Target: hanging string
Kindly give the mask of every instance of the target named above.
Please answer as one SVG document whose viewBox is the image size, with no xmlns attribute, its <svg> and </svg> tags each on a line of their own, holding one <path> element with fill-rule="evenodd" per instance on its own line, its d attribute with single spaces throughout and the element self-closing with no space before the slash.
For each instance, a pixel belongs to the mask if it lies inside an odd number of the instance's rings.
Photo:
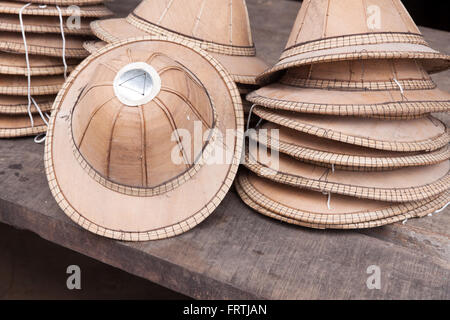
<svg viewBox="0 0 450 320">
<path fill-rule="evenodd" d="M 29 118 L 31 123 L 31 127 L 34 128 L 34 121 L 33 114 L 31 110 L 32 103 L 37 111 L 39 115 L 47 127 L 50 125 L 48 121 L 50 117 L 47 113 L 43 113 L 39 105 L 31 95 L 31 68 L 29 59 L 29 55 L 24 23 L 23 20 L 23 11 L 32 4 L 27 2 L 19 11 L 19 18 L 22 36 L 25 49 L 25 55 L 27 70 L 27 95 L 28 101 L 27 110 Z M 63 45 L 62 52 L 62 56 L 64 67 L 64 76 L 67 80 L 67 72 L 68 68 L 67 66 L 65 53 L 66 49 L 66 42 L 64 33 L 62 12 L 58 5 L 56 7 L 59 14 L 60 28 L 62 37 Z M 46 138 L 46 134 L 41 134 L 36 136 L 34 140 L 36 143 L 40 143 L 44 142 Z M 38 5 L 42 9 L 47 7 L 47 5 Z"/>
<path fill-rule="evenodd" d="M 327 203 L 328 210 L 332 210 L 331 205 L 331 192 L 326 192 L 322 190 L 322 194 L 328 196 Z M 328 177 L 330 173 L 330 169 L 327 169 L 322 175 L 319 179 L 320 182 L 324 177 L 324 181 L 327 182 L 328 182 Z M 332 169 L 331 170 L 333 174 L 335 172 L 335 168 L 333 163 L 332 165 Z"/>
<path fill-rule="evenodd" d="M 440 209 L 435 211 L 435 212 L 431 214 L 431 216 L 435 214 L 437 214 L 442 212 L 450 205 L 450 201 L 449 203 L 447 203 L 444 207 Z"/>
<path fill-rule="evenodd" d="M 62 51 L 62 58 L 64 66 L 64 78 L 67 79 L 67 72 L 68 68 L 65 55 L 66 49 L 66 41 L 64 31 L 64 24 L 62 14 L 62 12 L 59 6 L 56 6 L 57 9 L 59 14 L 60 28 L 62 39 L 63 44 Z"/>
<path fill-rule="evenodd" d="M 254 107 L 256 107 L 256 103 L 255 105 L 254 103 L 250 109 L 247 121 L 247 125 L 246 130 L 247 132 L 250 128 L 250 123 L 253 112 Z M 257 129 L 263 120 L 261 117 L 260 119 L 256 125 L 256 127 Z"/>
<path fill-rule="evenodd" d="M 393 78 L 393 81 L 396 83 L 399 88 L 401 93 L 402 99 L 403 100 L 405 99 L 404 92 L 404 90 L 402 86 L 399 81 L 395 78 Z"/>
<path fill-rule="evenodd" d="M 28 104 L 27 109 L 31 124 L 32 129 L 34 126 L 34 120 L 31 111 L 31 106 L 32 102 L 31 97 L 31 70 L 29 60 L 28 50 L 23 19 L 22 14 L 23 16 L 23 12 L 29 5 L 30 7 L 31 3 L 28 3 L 21 8 L 19 12 L 19 17 L 21 29 L 22 36 L 25 49 L 25 55 L 27 67 L 28 92 L 27 96 L 28 98 Z"/>
</svg>

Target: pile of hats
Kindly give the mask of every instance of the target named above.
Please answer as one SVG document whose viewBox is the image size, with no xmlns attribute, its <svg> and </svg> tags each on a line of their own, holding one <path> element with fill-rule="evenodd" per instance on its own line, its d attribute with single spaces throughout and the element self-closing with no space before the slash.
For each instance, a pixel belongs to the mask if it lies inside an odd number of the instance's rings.
<svg viewBox="0 0 450 320">
<path fill-rule="evenodd" d="M 334 1 L 322 0 L 306 0 L 303 4 L 286 47 L 278 63 L 261 75 L 260 79 L 270 84 L 248 95 L 247 99 L 255 104 L 254 114 L 267 121 L 252 134 L 246 152 L 246 170 L 241 173 L 236 182 L 237 189 L 244 202 L 262 214 L 292 224 L 315 228 L 349 229 L 374 227 L 435 213 L 450 202 L 450 166 L 449 135 L 445 125 L 429 114 L 435 112 L 448 112 L 450 108 L 450 95 L 438 89 L 429 74 L 447 69 L 450 65 L 450 57 L 430 49 L 400 0 L 370 2 L 359 0 Z"/>
<path fill-rule="evenodd" d="M 244 99 L 247 93 L 258 88 L 257 76 L 267 69 L 266 63 L 256 56 L 256 50 L 253 42 L 248 13 L 245 0 L 192 0 L 188 1 L 182 0 L 167 1 L 163 0 L 144 0 L 137 8 L 124 19 L 108 19 L 91 22 L 91 27 L 96 36 L 103 41 L 97 42 L 86 42 L 85 47 L 89 52 L 94 52 L 106 44 L 134 37 L 153 35 L 166 36 L 184 41 L 196 45 L 205 50 L 220 62 L 231 75 L 233 80 L 237 83 L 244 105 L 244 112 L 248 114 L 251 105 Z"/>
<path fill-rule="evenodd" d="M 0 138 L 7 138 L 33 135 L 45 132 L 48 119 L 46 113 L 51 110 L 55 97 L 64 82 L 66 77 L 88 53 L 83 47 L 83 43 L 92 33 L 88 25 L 96 18 L 108 16 L 112 13 L 103 5 L 99 5 L 104 0 L 19 0 L 17 1 L 0 1 Z"/>
</svg>

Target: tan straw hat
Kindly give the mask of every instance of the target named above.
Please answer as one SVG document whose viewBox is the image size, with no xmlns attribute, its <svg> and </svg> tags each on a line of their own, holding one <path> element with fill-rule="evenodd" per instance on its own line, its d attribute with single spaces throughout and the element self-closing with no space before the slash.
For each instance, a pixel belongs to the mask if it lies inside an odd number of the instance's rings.
<svg viewBox="0 0 450 320">
<path fill-rule="evenodd" d="M 245 166 L 253 172 L 258 175 L 274 181 L 296 187 L 309 189 L 320 192 L 344 195 L 360 198 L 394 202 L 406 202 L 422 200 L 438 195 L 450 188 L 450 161 L 445 161 L 434 165 L 402 168 L 388 171 L 372 172 L 350 171 L 335 170 L 305 163 L 283 154 L 278 154 L 278 159 L 270 161 L 262 156 L 256 147 L 252 152 L 246 151 Z"/>
<path fill-rule="evenodd" d="M 368 60 L 346 61 L 317 64 L 289 69 L 278 83 L 269 85 L 249 94 L 247 99 L 252 102 L 269 108 L 309 113 L 345 116 L 356 116 L 386 118 L 408 118 L 433 112 L 445 112 L 450 111 L 450 94 L 439 89 L 424 69 L 418 60 Z"/>
<path fill-rule="evenodd" d="M 0 114 L 28 114 L 28 98 L 21 96 L 14 96 L 0 95 Z M 55 96 L 37 96 L 33 98 L 38 104 L 42 112 L 51 111 Z M 36 113 L 37 111 L 34 105 L 31 103 L 31 112 Z"/>
<path fill-rule="evenodd" d="M 253 203 L 266 210 L 274 217 L 286 218 L 295 221 L 306 223 L 308 227 L 345 229 L 364 228 L 374 227 L 403 220 L 407 218 L 423 216 L 438 210 L 448 202 L 450 194 L 447 192 L 439 196 L 424 200 L 397 204 L 337 195 L 332 195 L 328 204 L 328 196 L 318 192 L 303 190 L 267 180 L 247 172 L 241 172 L 238 177 L 236 185 L 240 196 L 244 195 L 243 200 L 249 205 Z M 261 213 L 266 213 L 254 208 Z"/>
<path fill-rule="evenodd" d="M 65 17 L 69 16 L 68 17 L 76 15 L 80 17 L 90 17 L 94 18 L 107 17 L 113 14 L 108 8 L 103 5 L 99 5 L 97 6 L 81 6 L 78 11 L 69 6 L 67 7 L 60 7 L 61 15 Z M 58 9 L 54 6 L 43 6 L 38 3 L 30 5 L 23 10 L 23 15 L 44 16 L 54 16 L 58 17 L 59 13 Z M 30 1 L 18 2 L 4 1 L 0 1 L 0 13 L 9 14 L 13 14 L 18 15 L 26 3 L 25 2 L 30 3 Z"/>
<path fill-rule="evenodd" d="M 383 171 L 406 167 L 430 165 L 442 162 L 450 158 L 450 149 L 448 145 L 435 151 L 427 153 L 415 152 L 400 152 L 386 151 L 361 147 L 307 134 L 269 122 L 262 125 L 258 130 L 255 138 L 257 142 L 268 147 L 273 150 L 281 152 L 301 161 L 310 163 L 330 168 L 334 166 L 334 169 L 354 171 Z M 272 136 L 273 131 L 276 135 Z"/>
<path fill-rule="evenodd" d="M 0 114 L 0 138 L 12 138 L 28 136 L 37 135 L 46 132 L 47 128 L 46 124 L 42 120 L 39 116 L 34 116 L 34 125 L 32 128 L 30 119 L 28 115 L 8 115 Z"/>
<path fill-rule="evenodd" d="M 275 111 L 256 106 L 253 110 L 254 114 L 266 120 L 298 131 L 316 136 L 359 146 L 388 151 L 410 152 L 421 151 L 431 151 L 439 149 L 445 146 L 449 143 L 450 139 L 446 126 L 440 121 L 431 116 L 410 120 L 396 120 L 364 119 L 352 117 L 340 117 L 297 113 L 288 111 Z"/>
<path fill-rule="evenodd" d="M 240 181 L 247 179 L 241 176 L 248 173 L 241 173 L 235 184 L 237 190 L 240 197 L 246 204 L 257 212 L 274 219 L 291 224 L 299 226 L 317 229 L 360 229 L 373 228 L 404 221 L 408 219 L 424 217 L 437 211 L 447 204 L 450 197 L 450 192 L 448 191 L 436 198 L 428 202 L 424 201 L 419 201 L 420 206 L 413 204 L 407 204 L 411 207 L 417 207 L 405 213 L 397 215 L 379 218 L 375 217 L 376 220 L 372 220 L 365 222 L 358 222 L 366 219 L 361 219 L 359 214 L 348 214 L 346 221 L 352 221 L 341 224 L 331 224 L 323 221 L 330 221 L 331 217 L 321 215 L 315 219 L 311 217 L 315 214 L 312 212 L 302 212 L 299 210 L 295 210 L 295 213 L 288 213 L 284 210 L 284 215 L 276 213 L 272 208 L 267 209 L 256 202 L 252 197 L 261 197 L 261 193 L 251 191 L 249 196 L 246 190 L 241 186 Z M 392 204 L 390 209 L 400 211 L 405 204 Z M 248 179 L 243 184 L 249 189 Z M 379 216 L 386 216 L 385 211 Z M 305 222 L 305 220 L 314 221 L 319 222 Z M 380 202 L 380 208 L 385 203 L 381 202 Z M 271 201 L 263 196 L 264 200 Z M 277 209 L 282 209 L 277 204 Z M 353 202 L 349 198 L 348 202 Z M 345 199 L 343 196 L 339 199 Z"/>
<path fill-rule="evenodd" d="M 278 63 L 273 67 L 262 74 L 260 80 L 265 81 L 279 71 L 292 67 L 317 63 L 345 60 L 399 58 L 422 59 L 427 72 L 435 72 L 444 70 L 450 67 L 450 56 L 438 52 L 430 48 L 400 0 L 367 1 L 363 0 L 343 0 L 339 1 L 321 0 L 305 0 L 301 8 L 285 49 Z"/>
<path fill-rule="evenodd" d="M 44 16 L 23 16 L 24 31 L 34 33 L 61 33 L 60 17 Z M 21 32 L 22 30 L 20 22 L 19 15 L 15 14 L 0 14 L 0 31 Z M 91 35 L 90 23 L 93 20 L 88 18 L 84 18 L 80 21 L 80 25 L 71 25 L 63 22 L 63 29 L 65 34 L 86 35 Z"/>
<path fill-rule="evenodd" d="M 208 54 L 195 46 L 175 39 L 146 37 L 119 42 L 101 49 L 82 62 L 72 74 L 57 97 L 46 141 L 45 162 L 50 188 L 58 204 L 72 220 L 87 230 L 110 238 L 133 241 L 142 241 L 166 238 L 188 231 L 209 216 L 224 198 L 235 177 L 241 156 L 243 141 L 243 116 L 241 100 L 234 82 L 222 66 Z M 228 131 L 233 130 L 232 138 L 224 139 Z M 219 159 L 219 153 L 227 159 Z M 203 143 L 192 143 L 200 139 Z"/>
<path fill-rule="evenodd" d="M 42 56 L 38 56 L 30 55 L 29 58 L 31 76 L 55 75 L 64 74 L 64 66 L 61 58 Z M 28 75 L 26 59 L 25 55 L 2 52 L 0 52 L 0 74 L 21 75 Z M 73 59 L 67 59 L 66 62 L 68 66 L 67 71 L 71 72 L 78 63 L 79 60 Z"/>
<path fill-rule="evenodd" d="M 256 77 L 267 68 L 267 64 L 256 56 L 256 50 L 252 38 L 249 19 L 245 0 L 191 0 L 187 1 L 183 0 L 145 0 L 125 19 L 111 19 L 92 22 L 91 26 L 94 33 L 101 39 L 107 42 L 111 42 L 136 36 L 153 35 L 169 36 L 198 45 L 219 60 L 232 76 L 237 83 L 256 84 Z"/>
<path fill-rule="evenodd" d="M 86 41 L 83 43 L 83 47 L 91 54 L 102 48 L 107 45 L 107 43 L 103 41 L 94 41 L 90 40 L 92 41 Z"/>
<path fill-rule="evenodd" d="M 100 4 L 107 1 L 108 0 L 15 0 L 15 1 L 27 3 L 32 3 L 50 5 L 59 5 L 66 6 L 77 5 L 84 6 L 89 5 Z"/>
<path fill-rule="evenodd" d="M 63 75 L 56 76 L 40 76 L 32 77 L 31 80 L 30 94 L 34 96 L 35 95 L 49 95 L 58 93 L 61 87 L 65 80 Z M 28 82 L 27 78 L 23 76 L 11 75 L 0 75 L 0 94 L 5 95 L 26 96 L 28 93 Z"/>
<path fill-rule="evenodd" d="M 26 37 L 28 52 L 29 54 L 51 56 L 58 57 L 62 57 L 63 53 L 63 43 L 61 35 L 51 34 L 38 34 L 28 33 Z M 3 32 L 0 35 L 0 51 L 25 54 L 26 50 L 21 33 Z M 83 48 L 84 39 L 76 36 L 65 36 L 66 45 L 65 52 L 65 57 L 70 58 L 84 58 L 90 54 Z"/>
</svg>

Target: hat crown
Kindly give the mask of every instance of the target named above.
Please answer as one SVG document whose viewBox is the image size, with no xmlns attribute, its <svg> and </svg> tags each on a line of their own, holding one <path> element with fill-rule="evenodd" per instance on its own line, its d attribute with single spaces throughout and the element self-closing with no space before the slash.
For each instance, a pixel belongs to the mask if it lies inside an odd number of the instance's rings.
<svg viewBox="0 0 450 320">
<path fill-rule="evenodd" d="M 113 60 L 99 64 L 89 84 L 83 89 L 73 110 L 71 126 L 74 144 L 80 155 L 95 172 L 101 176 L 108 185 L 115 184 L 119 186 L 148 189 L 155 189 L 154 194 L 164 192 L 174 187 L 174 180 L 187 173 L 191 176 L 198 170 L 198 164 L 206 145 L 210 143 L 213 130 L 217 124 L 213 103 L 201 82 L 184 66 L 165 55 L 157 53 L 150 55 L 144 51 L 129 51 Z M 201 134 L 201 148 L 194 148 L 194 136 Z M 153 69 L 156 74 L 145 71 Z"/>
<path fill-rule="evenodd" d="M 134 11 L 131 15 L 145 22 L 194 39 L 229 46 L 235 46 L 252 47 L 253 43 L 248 13 L 245 0 L 144 0 Z"/>
<path fill-rule="evenodd" d="M 286 48 L 309 42 L 318 41 L 330 38 L 346 36 L 352 36 L 381 33 L 420 34 L 420 32 L 413 20 L 400 0 L 341 0 L 337 1 L 331 0 L 305 0 L 300 10 L 287 44 Z M 359 43 L 357 38 L 351 44 L 350 42 L 346 45 L 353 45 Z"/>
</svg>

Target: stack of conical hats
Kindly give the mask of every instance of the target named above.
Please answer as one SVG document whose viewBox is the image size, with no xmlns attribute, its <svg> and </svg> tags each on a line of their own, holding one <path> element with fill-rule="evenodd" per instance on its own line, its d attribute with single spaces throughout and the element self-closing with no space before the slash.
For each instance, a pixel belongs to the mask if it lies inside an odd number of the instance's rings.
<svg viewBox="0 0 450 320">
<path fill-rule="evenodd" d="M 174 0 L 170 1 L 162 0 L 144 0 L 126 19 L 110 19 L 95 21 L 91 24 L 92 29 L 96 36 L 102 40 L 101 42 L 86 42 L 84 47 L 92 53 L 107 43 L 134 37 L 153 35 L 168 36 L 196 45 L 208 52 L 222 64 L 231 75 L 233 79 L 237 84 L 244 103 L 244 112 L 248 114 L 251 105 L 245 100 L 245 95 L 251 91 L 257 89 L 257 76 L 267 69 L 266 63 L 256 56 L 256 50 L 253 42 L 248 13 L 245 0 Z"/>
<path fill-rule="evenodd" d="M 415 217 L 421 217 L 438 211 L 450 201 L 449 135 L 446 126 L 429 114 L 433 112 L 449 112 L 450 95 L 438 89 L 428 74 L 447 69 L 450 64 L 450 57 L 430 49 L 400 0 L 339 0 L 305 0 L 302 6 L 285 50 L 279 62 L 261 75 L 261 79 L 271 84 L 247 95 L 247 99 L 255 103 L 254 114 L 267 121 L 250 136 L 246 157 L 246 170 L 241 173 L 236 184 L 239 194 L 246 203 L 260 213 L 293 224 L 315 228 L 351 229 L 375 227 Z"/>
<path fill-rule="evenodd" d="M 101 5 L 102 0 L 19 0 L 17 1 L 0 1 L 0 138 L 7 138 L 33 135 L 45 132 L 47 128 L 45 113 L 51 110 L 55 97 L 65 80 L 65 76 L 89 53 L 83 48 L 83 43 L 92 33 L 88 24 L 94 19 L 112 14 L 105 6 Z"/>
</svg>

